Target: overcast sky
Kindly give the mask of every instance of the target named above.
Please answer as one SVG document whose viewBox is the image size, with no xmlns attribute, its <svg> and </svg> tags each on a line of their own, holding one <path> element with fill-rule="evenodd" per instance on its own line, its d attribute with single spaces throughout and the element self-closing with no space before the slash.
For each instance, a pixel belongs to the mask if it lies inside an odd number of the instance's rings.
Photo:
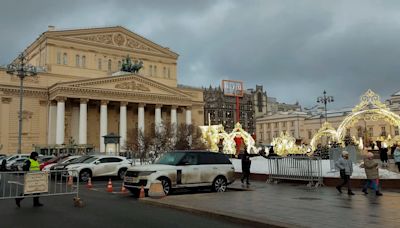
<svg viewBox="0 0 400 228">
<path fill-rule="evenodd" d="M 41 0 L 30 1 L 14 0 L 0 0 L 0 65 L 8 63 L 22 50 L 46 30 L 48 25 L 55 25 L 56 29 L 111 26 L 120 25 L 164 46 L 169 47 L 180 55 L 178 65 L 178 83 L 197 86 L 219 85 L 222 79 L 232 79 L 243 80 L 247 89 L 263 84 L 269 96 L 277 97 L 279 101 L 290 103 L 299 101 L 302 106 L 309 107 L 315 105 L 316 98 L 321 95 L 324 89 L 336 99 L 332 107 L 352 106 L 358 103 L 360 95 L 370 87 L 385 99 L 400 89 L 400 1 L 337 0 L 333 1 L 279 0 L 274 1 L 262 0 L 211 0 L 165 0 L 127 1 Z"/>
</svg>

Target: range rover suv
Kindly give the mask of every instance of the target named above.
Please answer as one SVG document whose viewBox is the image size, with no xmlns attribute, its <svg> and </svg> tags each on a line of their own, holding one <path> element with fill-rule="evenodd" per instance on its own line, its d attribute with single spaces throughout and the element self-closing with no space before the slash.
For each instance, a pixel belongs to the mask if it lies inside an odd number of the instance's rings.
<svg viewBox="0 0 400 228">
<path fill-rule="evenodd" d="M 127 171 L 124 180 L 124 186 L 134 194 L 137 194 L 138 190 L 143 186 L 145 190 L 149 189 L 152 182 L 157 180 L 161 182 L 166 195 L 170 194 L 172 190 L 178 188 L 201 187 L 211 187 L 214 192 L 224 192 L 227 188 L 227 186 L 233 182 L 235 178 L 234 172 L 234 168 L 228 157 L 224 154 L 206 151 L 173 151 L 165 154 L 153 164 L 131 167 Z"/>
</svg>

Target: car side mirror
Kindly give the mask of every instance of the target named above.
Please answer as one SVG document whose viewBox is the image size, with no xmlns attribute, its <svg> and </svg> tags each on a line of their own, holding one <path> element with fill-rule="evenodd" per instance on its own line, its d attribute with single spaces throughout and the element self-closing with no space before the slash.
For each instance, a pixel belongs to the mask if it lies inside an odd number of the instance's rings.
<svg viewBox="0 0 400 228">
<path fill-rule="evenodd" d="M 100 160 L 99 162 L 98 160 L 93 163 L 96 165 L 100 164 Z"/>
</svg>

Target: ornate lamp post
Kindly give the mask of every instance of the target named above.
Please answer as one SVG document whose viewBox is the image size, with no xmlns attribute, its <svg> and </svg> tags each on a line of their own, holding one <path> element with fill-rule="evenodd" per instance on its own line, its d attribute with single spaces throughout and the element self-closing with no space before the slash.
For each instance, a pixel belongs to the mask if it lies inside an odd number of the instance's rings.
<svg viewBox="0 0 400 228">
<path fill-rule="evenodd" d="M 327 103 L 335 102 L 334 101 L 333 96 L 328 96 L 327 97 L 326 92 L 324 89 L 323 96 L 318 97 L 317 100 L 318 103 L 322 103 L 324 104 L 325 118 L 325 122 L 327 122 Z"/>
<path fill-rule="evenodd" d="M 33 66 L 29 64 L 27 64 L 27 60 L 25 54 L 21 53 L 18 57 L 16 61 L 12 63 L 7 66 L 7 71 L 6 71 L 8 74 L 17 76 L 20 80 L 20 94 L 19 113 L 18 118 L 19 122 L 18 137 L 18 146 L 17 153 L 21 155 L 22 139 L 22 123 L 23 91 L 23 81 L 25 77 L 31 76 L 33 77 L 37 75 L 36 67 Z"/>
</svg>

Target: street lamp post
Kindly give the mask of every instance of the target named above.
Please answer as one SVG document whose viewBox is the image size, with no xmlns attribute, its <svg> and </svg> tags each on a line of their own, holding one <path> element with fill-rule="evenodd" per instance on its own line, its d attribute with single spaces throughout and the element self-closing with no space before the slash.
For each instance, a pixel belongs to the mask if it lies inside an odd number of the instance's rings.
<svg viewBox="0 0 400 228">
<path fill-rule="evenodd" d="M 334 101 L 333 96 L 328 96 L 327 97 L 326 92 L 324 89 L 323 96 L 318 97 L 317 100 L 318 103 L 322 103 L 324 104 L 325 118 L 325 122 L 327 122 L 327 103 L 335 102 Z"/>
<path fill-rule="evenodd" d="M 18 118 L 19 122 L 18 135 L 18 146 L 17 153 L 21 155 L 22 139 L 22 118 L 23 96 L 23 81 L 25 77 L 31 76 L 33 77 L 37 75 L 36 67 L 33 66 L 29 64 L 27 64 L 27 60 L 25 54 L 21 53 L 18 57 L 16 61 L 12 63 L 7 66 L 7 71 L 6 71 L 8 74 L 17 76 L 20 80 L 20 94 L 19 113 Z"/>
</svg>

